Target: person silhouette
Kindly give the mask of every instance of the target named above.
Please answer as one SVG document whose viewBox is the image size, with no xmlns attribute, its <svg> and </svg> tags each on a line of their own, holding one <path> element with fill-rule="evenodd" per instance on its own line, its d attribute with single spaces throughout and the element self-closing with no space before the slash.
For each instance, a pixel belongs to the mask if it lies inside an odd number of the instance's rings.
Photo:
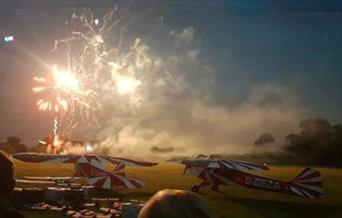
<svg viewBox="0 0 342 218">
<path fill-rule="evenodd" d="M 138 218 L 193 218 L 213 218 L 215 217 L 202 198 L 195 194 L 191 192 L 180 190 L 165 189 L 158 192 L 150 198 L 141 210 L 138 216 Z"/>
<path fill-rule="evenodd" d="M 10 160 L 4 152 L 0 151 L 0 217 L 3 218 L 24 218 L 24 216 L 20 213 L 14 210 L 12 210 L 8 209 L 9 203 L 13 194 L 15 185 L 14 173 L 14 169 L 12 161 Z"/>
</svg>

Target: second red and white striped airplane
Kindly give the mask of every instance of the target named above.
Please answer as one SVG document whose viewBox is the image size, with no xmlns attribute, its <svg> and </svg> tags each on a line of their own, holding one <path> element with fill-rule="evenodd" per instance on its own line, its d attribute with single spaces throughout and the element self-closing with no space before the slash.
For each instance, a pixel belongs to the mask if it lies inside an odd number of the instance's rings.
<svg viewBox="0 0 342 218">
<path fill-rule="evenodd" d="M 60 164 L 75 164 L 75 173 L 74 177 L 46 177 L 46 180 L 56 182 L 61 181 L 61 182 L 65 181 L 69 182 L 75 179 L 79 180 L 80 178 L 85 180 L 88 185 L 92 185 L 96 188 L 110 189 L 116 187 L 120 187 L 130 189 L 136 189 L 144 186 L 144 181 L 125 176 L 125 166 L 144 166 L 148 167 L 157 165 L 157 163 L 138 161 L 122 158 L 108 156 L 88 155 L 55 155 L 31 153 L 20 153 L 12 155 L 13 158 L 21 161 L 35 163 Z M 106 167 L 107 164 L 111 164 L 115 166 L 114 171 L 109 171 Z M 44 177 L 26 177 L 30 180 L 44 180 Z"/>
<path fill-rule="evenodd" d="M 176 160 L 170 161 L 184 164 L 185 168 L 184 172 L 202 179 L 202 183 L 199 185 L 194 185 L 191 190 L 194 192 L 198 192 L 201 187 L 210 186 L 213 191 L 218 191 L 219 185 L 239 185 L 246 188 L 289 194 L 305 197 L 315 198 L 320 197 L 323 193 L 323 188 L 321 175 L 319 171 L 311 168 L 306 168 L 296 177 L 290 181 L 285 181 L 252 174 L 248 171 L 259 170 L 266 170 L 270 169 L 266 165 L 262 165 L 240 161 L 230 160 L 208 159 L 191 159 L 189 160 Z"/>
</svg>

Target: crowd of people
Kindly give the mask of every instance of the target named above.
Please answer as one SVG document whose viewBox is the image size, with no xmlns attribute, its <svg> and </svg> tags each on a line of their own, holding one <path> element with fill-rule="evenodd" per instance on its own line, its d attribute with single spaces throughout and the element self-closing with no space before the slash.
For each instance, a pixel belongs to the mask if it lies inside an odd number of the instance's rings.
<svg viewBox="0 0 342 218">
<path fill-rule="evenodd" d="M 137 218 L 211 218 L 215 217 L 212 212 L 201 197 L 191 192 L 180 190 L 165 189 L 158 192 L 151 197 L 141 210 Z M 0 151 L 0 218 L 24 218 L 23 214 L 15 210 L 11 209 L 10 204 L 11 197 L 13 193 L 15 185 L 14 172 L 14 166 L 11 160 L 7 156 L 6 154 Z"/>
</svg>

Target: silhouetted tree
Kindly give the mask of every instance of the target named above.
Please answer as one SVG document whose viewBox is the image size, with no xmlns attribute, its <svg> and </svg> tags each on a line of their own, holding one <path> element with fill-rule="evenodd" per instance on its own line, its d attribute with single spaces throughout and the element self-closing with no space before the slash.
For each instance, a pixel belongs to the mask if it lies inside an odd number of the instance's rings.
<svg viewBox="0 0 342 218">
<path fill-rule="evenodd" d="M 338 124 L 332 126 L 329 122 L 324 119 L 320 118 L 312 118 L 308 119 L 301 121 L 299 127 L 300 125 L 301 130 L 299 134 L 292 133 L 287 136 L 286 139 L 288 143 L 286 146 L 286 150 L 291 154 L 299 161 L 304 164 L 314 164 L 323 165 L 338 166 L 342 166 L 342 162 L 341 158 L 342 154 L 342 125 Z"/>
<path fill-rule="evenodd" d="M 15 152 L 25 152 L 27 151 L 27 147 L 23 144 L 20 144 L 21 141 L 19 137 L 15 136 L 9 136 L 7 139 L 7 141 L 8 145 L 12 147 Z"/>
<path fill-rule="evenodd" d="M 195 159 L 200 159 L 207 158 L 207 155 L 203 154 L 199 154 L 195 156 Z"/>
<path fill-rule="evenodd" d="M 255 146 L 260 146 L 270 143 L 275 142 L 275 138 L 269 133 L 263 133 L 263 134 L 259 136 L 259 137 L 254 143 Z"/>
<path fill-rule="evenodd" d="M 269 133 L 263 133 L 258 137 L 254 143 L 250 152 L 250 154 L 258 153 L 263 152 L 264 152 L 268 149 L 265 150 L 265 145 L 271 143 L 275 142 L 275 138 Z"/>
<path fill-rule="evenodd" d="M 19 145 L 21 140 L 20 139 L 19 137 L 15 136 L 9 136 L 7 139 L 7 143 L 10 145 Z"/>
</svg>

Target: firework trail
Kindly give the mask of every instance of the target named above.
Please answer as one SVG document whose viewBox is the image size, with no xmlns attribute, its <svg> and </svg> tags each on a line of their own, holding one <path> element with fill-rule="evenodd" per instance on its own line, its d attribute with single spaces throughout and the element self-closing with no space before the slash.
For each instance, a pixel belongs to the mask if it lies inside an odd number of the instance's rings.
<svg viewBox="0 0 342 218">
<path fill-rule="evenodd" d="M 55 117 L 54 122 L 54 130 L 53 128 L 54 135 L 55 137 L 58 133 L 58 117 Z"/>
</svg>

